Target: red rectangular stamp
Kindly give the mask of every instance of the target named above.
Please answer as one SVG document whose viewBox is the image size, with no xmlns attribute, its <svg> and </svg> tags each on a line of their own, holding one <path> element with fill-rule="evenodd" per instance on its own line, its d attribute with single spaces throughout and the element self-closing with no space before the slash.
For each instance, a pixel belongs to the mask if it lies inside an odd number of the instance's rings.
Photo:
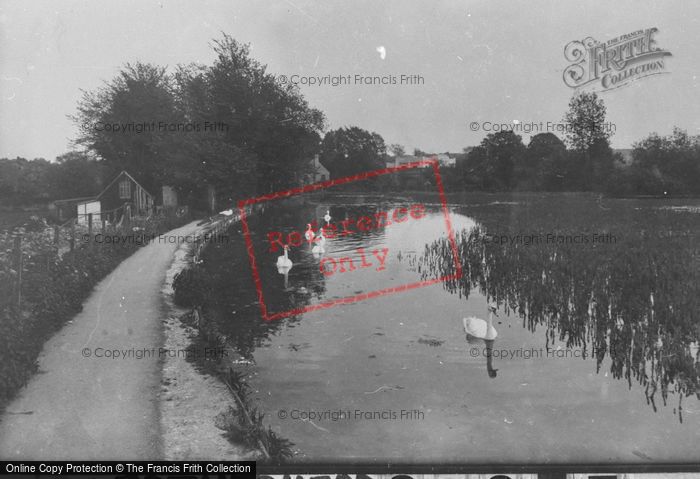
<svg viewBox="0 0 700 479">
<path fill-rule="evenodd" d="M 260 196 L 238 202 L 243 233 L 263 321 L 270 321 L 344 304 L 348 304 L 423 287 L 442 282 L 462 278 L 462 270 L 437 159 L 428 159 L 316 183 Z M 375 290 L 339 298 L 335 298 L 284 311 L 270 312 L 266 302 L 247 215 L 246 207 L 322 190 L 335 186 L 366 180 L 413 169 L 432 167 L 447 235 L 454 262 L 454 274 Z M 406 207 L 398 207 L 390 213 L 381 211 L 375 214 L 358 218 L 348 218 L 332 224 L 327 213 L 325 225 L 318 229 L 315 221 L 308 223 L 305 232 L 295 231 L 285 234 L 278 231 L 268 232 L 266 238 L 270 252 L 281 252 L 277 264 L 278 272 L 293 268 L 288 256 L 289 247 L 300 247 L 304 242 L 313 246 L 315 252 L 322 249 L 326 239 L 340 238 L 360 232 L 384 229 L 391 225 L 419 221 L 426 216 L 425 205 L 418 203 Z M 325 277 L 358 269 L 349 257 L 337 258 L 316 255 L 319 260 L 320 273 Z M 389 248 L 371 250 L 358 247 L 357 254 L 361 259 L 360 268 L 375 267 L 376 271 L 384 271 Z"/>
</svg>

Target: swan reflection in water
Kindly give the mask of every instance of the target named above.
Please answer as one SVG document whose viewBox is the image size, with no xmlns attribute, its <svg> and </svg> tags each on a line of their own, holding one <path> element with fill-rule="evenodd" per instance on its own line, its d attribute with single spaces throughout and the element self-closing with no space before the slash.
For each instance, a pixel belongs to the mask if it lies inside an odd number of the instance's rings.
<svg viewBox="0 0 700 479">
<path fill-rule="evenodd" d="M 292 288 L 289 287 L 289 272 L 292 268 L 292 266 L 291 265 L 285 266 L 279 265 L 278 263 L 277 268 L 278 273 L 284 275 L 284 291 L 290 291 Z"/>
<path fill-rule="evenodd" d="M 471 344 L 481 343 L 482 340 L 486 347 L 487 367 L 487 371 L 490 378 L 496 378 L 498 370 L 493 368 L 493 345 L 498 334 L 493 325 L 493 316 L 495 313 L 498 317 L 496 305 L 493 303 L 489 303 L 488 308 L 489 313 L 487 322 L 481 318 L 471 317 L 466 317 L 462 319 L 467 342 Z"/>
</svg>

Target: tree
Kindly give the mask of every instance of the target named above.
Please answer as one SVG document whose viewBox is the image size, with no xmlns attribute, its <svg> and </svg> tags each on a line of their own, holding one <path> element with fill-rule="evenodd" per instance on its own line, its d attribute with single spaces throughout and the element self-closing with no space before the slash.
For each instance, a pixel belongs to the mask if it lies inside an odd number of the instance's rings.
<svg viewBox="0 0 700 479">
<path fill-rule="evenodd" d="M 564 185 L 564 181 L 568 174 L 566 159 L 566 147 L 563 141 L 552 133 L 548 132 L 538 134 L 532 137 L 528 145 L 524 161 L 518 172 L 519 180 L 524 180 L 535 190 L 545 190 L 550 191 L 561 190 Z"/>
<path fill-rule="evenodd" d="M 309 107 L 296 85 L 283 83 L 266 71 L 266 67 L 251 57 L 249 46 L 237 42 L 229 35 L 211 43 L 216 57 L 211 66 L 197 65 L 179 66 L 171 76 L 164 68 L 146 64 L 126 65 L 117 77 L 95 92 L 84 93 L 74 119 L 81 130 L 77 143 L 96 153 L 113 173 L 122 169 L 128 170 L 149 190 L 165 184 L 176 187 L 184 195 L 202 196 L 207 187 L 213 186 L 222 200 L 245 197 L 291 187 L 311 166 L 311 160 L 320 147 L 320 134 L 323 129 L 324 117 L 320 111 Z M 122 131 L 106 131 L 105 126 L 118 125 Z"/>
<path fill-rule="evenodd" d="M 296 183 L 298 175 L 305 173 L 313 156 L 319 149 L 320 133 L 323 129 L 324 117 L 320 111 L 309 107 L 296 86 L 290 83 L 283 83 L 273 75 L 266 73 L 266 67 L 250 57 L 249 46 L 238 43 L 227 34 L 222 39 L 214 42 L 214 50 L 218 58 L 207 72 L 207 80 L 212 90 L 210 96 L 216 103 L 211 107 L 217 113 L 219 120 L 233 124 L 225 140 L 237 147 L 254 153 L 257 158 L 256 168 L 258 188 L 262 193 L 288 187 Z"/>
<path fill-rule="evenodd" d="M 149 64 L 126 64 L 115 78 L 94 92 L 85 92 L 78 105 L 78 113 L 73 118 L 79 127 L 80 133 L 76 143 L 96 153 L 105 163 L 110 177 L 125 169 L 137 178 L 146 189 L 153 190 L 162 184 L 162 174 L 168 169 L 167 162 L 173 146 L 171 137 L 184 134 L 180 131 L 172 133 L 169 126 L 161 129 L 161 123 L 168 125 L 184 124 L 183 119 L 176 111 L 171 79 L 164 68 Z"/>
<path fill-rule="evenodd" d="M 107 179 L 103 163 L 98 161 L 85 152 L 71 151 L 57 157 L 49 172 L 49 186 L 52 198 L 71 198 L 98 195 Z"/>
<path fill-rule="evenodd" d="M 404 156 L 405 154 L 405 149 L 402 145 L 398 144 L 391 144 L 389 147 L 389 152 L 394 156 Z"/>
<path fill-rule="evenodd" d="M 213 67 L 190 65 L 178 67 L 174 75 L 176 106 L 187 123 L 200 125 L 215 124 L 228 126 L 201 132 L 195 135 L 181 135 L 172 139 L 176 146 L 170 158 L 171 167 L 164 175 L 164 182 L 175 187 L 180 195 L 190 204 L 205 207 L 203 191 L 210 186 L 214 187 L 219 202 L 223 201 L 224 207 L 229 207 L 234 198 L 250 197 L 257 193 L 257 180 L 256 169 L 258 158 L 251 148 L 236 146 L 240 143 L 231 129 L 240 128 L 239 119 L 233 120 L 229 111 L 222 108 L 224 99 L 218 100 L 212 83 Z"/>
<path fill-rule="evenodd" d="M 486 180 L 488 157 L 486 148 L 480 145 L 469 150 L 465 149 L 466 156 L 463 160 L 458 162 L 457 165 L 464 183 L 465 187 L 470 187 L 484 189 L 488 187 L 489 181 Z"/>
<path fill-rule="evenodd" d="M 480 158 L 483 164 L 483 186 L 488 189 L 507 190 L 512 189 L 516 182 L 515 174 L 515 165 L 523 160 L 525 147 L 520 136 L 511 131 L 501 131 L 487 135 L 482 141 L 478 152 L 473 150 L 468 156 Z"/>
<path fill-rule="evenodd" d="M 609 139 L 611 135 L 611 131 L 605 123 L 606 108 L 602 100 L 593 92 L 579 92 L 572 97 L 569 103 L 569 110 L 565 113 L 564 120 L 567 127 L 566 138 L 567 145 L 578 154 L 583 167 L 582 176 L 582 185 L 584 189 L 592 190 L 594 182 L 603 180 L 602 171 L 609 171 L 612 156 L 609 152 Z"/>
<path fill-rule="evenodd" d="M 418 148 L 415 148 L 414 151 L 413 155 L 419 157 L 423 157 L 428 156 L 430 155 L 426 152 L 425 152 Z"/>
<path fill-rule="evenodd" d="M 51 197 L 48 180 L 51 163 L 42 158 L 37 158 L 33 160 L 18 157 L 14 159 L 0 158 L 0 198 L 5 203 L 17 205 L 27 205 L 45 201 Z"/>
<path fill-rule="evenodd" d="M 517 167 L 521 169 L 516 171 L 516 165 L 524 161 L 525 147 L 520 136 L 510 131 L 501 131 L 496 133 L 488 134 L 482 141 L 479 146 L 469 149 L 465 147 L 466 157 L 457 161 L 457 169 L 461 174 L 465 185 L 487 190 L 511 190 L 518 182 L 517 173 L 522 171 L 522 166 Z"/>
<path fill-rule="evenodd" d="M 182 67 L 176 75 L 177 95 L 180 109 L 188 120 L 218 122 L 227 126 L 226 130 L 202 138 L 191 146 L 197 150 L 193 153 L 208 164 L 207 168 L 222 172 L 227 171 L 227 177 L 212 176 L 211 171 L 204 175 L 210 184 L 218 181 L 230 186 L 232 181 L 257 186 L 258 192 L 269 192 L 292 186 L 310 167 L 310 160 L 319 150 L 320 136 L 324 123 L 324 117 L 321 111 L 309 107 L 296 86 L 283 83 L 267 72 L 265 66 L 251 58 L 249 46 L 239 43 L 227 34 L 212 43 L 216 58 L 212 67 Z M 212 139 L 219 145 L 212 148 L 209 144 Z"/>
<path fill-rule="evenodd" d="M 646 194 L 687 194 L 700 192 L 700 139 L 696 137 L 690 137 L 685 130 L 674 127 L 672 135 L 660 136 L 656 133 L 652 133 L 646 138 L 634 144 L 633 161 L 630 170 L 637 191 Z"/>
<path fill-rule="evenodd" d="M 332 178 L 336 178 L 373 170 L 384 167 L 383 156 L 386 152 L 386 146 L 382 137 L 378 134 L 355 127 L 349 127 L 330 131 L 325 135 L 321 144 L 320 161 L 330 172 Z"/>
</svg>

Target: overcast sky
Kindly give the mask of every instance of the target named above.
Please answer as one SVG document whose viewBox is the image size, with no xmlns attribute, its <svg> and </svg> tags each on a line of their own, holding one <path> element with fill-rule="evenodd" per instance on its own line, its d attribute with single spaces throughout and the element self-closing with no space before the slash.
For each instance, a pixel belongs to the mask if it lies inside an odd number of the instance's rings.
<svg viewBox="0 0 700 479">
<path fill-rule="evenodd" d="M 138 61 L 167 65 L 193 62 L 212 63 L 213 57 L 209 42 L 223 31 L 252 46 L 252 55 L 278 75 L 422 75 L 424 85 L 347 86 L 301 86 L 301 90 L 311 105 L 325 112 L 329 128 L 354 125 L 379 133 L 388 142 L 433 152 L 456 151 L 479 143 L 486 133 L 470 131 L 470 122 L 560 122 L 573 90 L 562 82 L 562 73 L 567 64 L 562 50 L 568 42 L 590 36 L 603 41 L 644 28 L 657 27 L 656 45 L 673 53 L 665 60 L 669 74 L 653 76 L 602 94 L 608 110 L 608 119 L 617 126 L 612 146 L 624 149 L 654 130 L 665 135 L 676 125 L 700 135 L 700 102 L 698 72 L 700 65 L 700 5 L 690 1 L 447 1 L 369 0 L 189 1 L 2 0 L 0 7 L 0 157 L 43 157 L 51 160 L 68 149 L 77 131 L 66 115 L 74 114 L 82 90 L 92 90 L 113 77 L 124 63 Z M 376 49 L 384 46 L 384 59 Z M 523 134 L 525 144 L 531 135 Z"/>
</svg>

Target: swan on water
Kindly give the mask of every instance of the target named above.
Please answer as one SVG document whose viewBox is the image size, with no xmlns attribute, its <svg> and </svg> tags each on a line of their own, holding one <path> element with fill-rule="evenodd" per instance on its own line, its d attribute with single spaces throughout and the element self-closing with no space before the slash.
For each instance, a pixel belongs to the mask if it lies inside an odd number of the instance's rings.
<svg viewBox="0 0 700 479">
<path fill-rule="evenodd" d="M 311 242 L 315 239 L 315 234 L 312 228 L 311 224 L 307 224 L 307 228 L 304 234 L 305 237 L 307 241 Z"/>
<path fill-rule="evenodd" d="M 486 340 L 494 340 L 497 336 L 497 332 L 492 323 L 494 314 L 496 314 L 496 306 L 493 304 L 489 304 L 488 308 L 489 312 L 488 320 L 486 321 L 482 319 L 474 317 L 466 317 L 462 319 L 464 330 L 467 336 L 467 341 L 471 337 Z"/>
<path fill-rule="evenodd" d="M 327 210 L 325 215 L 324 218 L 325 222 L 328 224 L 330 223 L 331 219 L 330 212 L 331 211 Z"/>
<path fill-rule="evenodd" d="M 288 254 L 288 249 L 289 249 L 288 245 L 284 245 L 284 254 L 283 256 L 279 256 L 277 260 L 277 267 L 280 268 L 287 268 L 285 267 L 291 268 L 293 264 L 291 260 L 289 259 Z"/>
<path fill-rule="evenodd" d="M 316 240 L 316 242 L 322 246 L 325 246 L 326 240 L 326 239 L 323 233 L 323 229 L 321 229 L 320 231 L 319 229 L 319 234 Z"/>
</svg>

